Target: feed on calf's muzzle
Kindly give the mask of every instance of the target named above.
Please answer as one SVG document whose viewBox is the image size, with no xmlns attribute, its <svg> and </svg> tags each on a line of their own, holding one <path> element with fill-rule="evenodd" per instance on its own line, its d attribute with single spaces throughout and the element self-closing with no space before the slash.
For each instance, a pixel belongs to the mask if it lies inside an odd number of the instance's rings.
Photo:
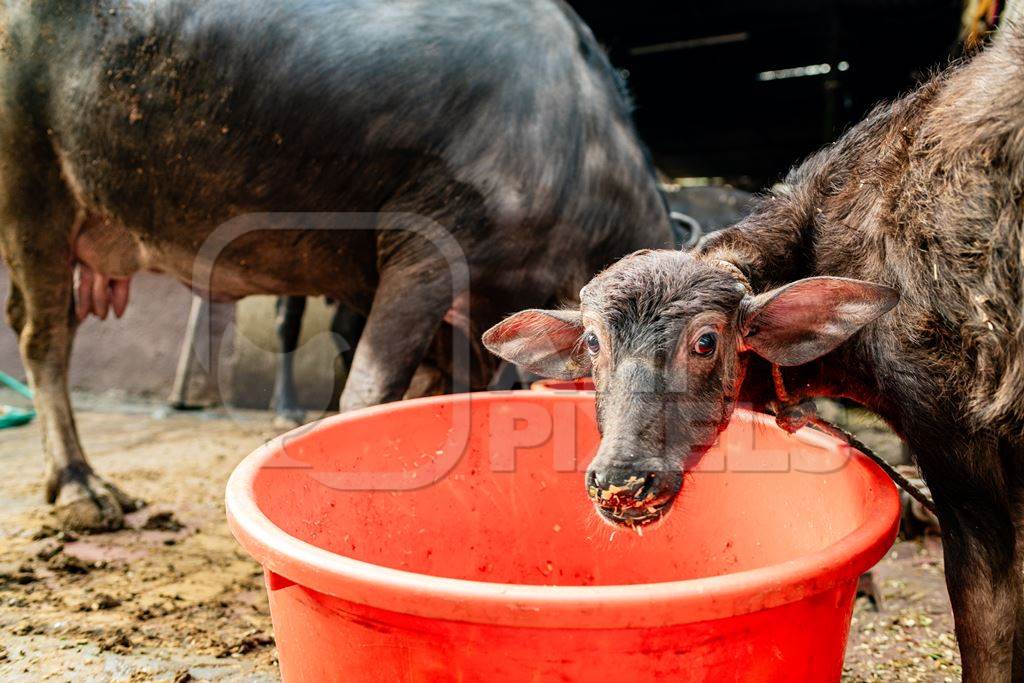
<svg viewBox="0 0 1024 683">
<path fill-rule="evenodd" d="M 622 526 L 636 530 L 639 534 L 641 528 L 656 523 L 667 514 L 679 492 L 682 481 L 682 472 L 652 472 L 645 475 L 631 475 L 620 484 L 604 481 L 594 472 L 588 472 L 587 477 L 587 492 L 601 518 L 617 526 Z"/>
</svg>

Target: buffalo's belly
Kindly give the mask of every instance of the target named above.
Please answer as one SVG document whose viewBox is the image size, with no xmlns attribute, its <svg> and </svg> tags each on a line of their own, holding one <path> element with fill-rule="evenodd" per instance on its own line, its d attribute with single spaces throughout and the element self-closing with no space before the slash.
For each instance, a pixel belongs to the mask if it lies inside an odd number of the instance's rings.
<svg viewBox="0 0 1024 683">
<path fill-rule="evenodd" d="M 166 273 L 198 292 L 218 300 L 238 299 L 253 294 L 283 294 L 330 295 L 362 310 L 372 293 L 375 280 L 372 231 L 318 229 L 314 226 L 304 228 L 299 220 L 283 226 L 258 220 L 261 214 L 241 214 L 215 227 L 177 224 L 175 230 L 143 231 L 129 228 L 97 212 L 90 212 L 80 224 L 73 238 L 75 257 L 97 272 L 109 277 L 128 278 L 140 270 Z"/>
</svg>

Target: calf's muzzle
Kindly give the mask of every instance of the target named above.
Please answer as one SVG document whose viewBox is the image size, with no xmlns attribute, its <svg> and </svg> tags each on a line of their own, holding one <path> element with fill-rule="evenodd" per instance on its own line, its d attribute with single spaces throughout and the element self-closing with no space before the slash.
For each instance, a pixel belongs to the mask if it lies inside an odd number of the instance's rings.
<svg viewBox="0 0 1024 683">
<path fill-rule="evenodd" d="M 670 507 L 681 489 L 683 475 L 679 468 L 666 468 L 665 464 L 653 459 L 596 467 L 592 466 L 588 471 L 586 479 L 588 494 L 602 517 L 617 525 L 637 527 L 653 523 L 661 519 Z"/>
</svg>

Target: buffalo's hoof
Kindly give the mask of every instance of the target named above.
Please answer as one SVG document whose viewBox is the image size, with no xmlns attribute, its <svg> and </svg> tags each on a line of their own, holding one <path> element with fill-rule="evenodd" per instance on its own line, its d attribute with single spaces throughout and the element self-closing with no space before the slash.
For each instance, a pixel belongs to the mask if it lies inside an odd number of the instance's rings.
<svg viewBox="0 0 1024 683">
<path fill-rule="evenodd" d="M 90 473 L 83 476 L 71 478 L 61 486 L 54 503 L 54 513 L 63 528 L 69 530 L 89 533 L 114 531 L 124 527 L 124 514 L 142 507 L 142 501 L 129 496 L 115 486 L 106 482 L 94 474 Z"/>
<path fill-rule="evenodd" d="M 286 409 L 278 411 L 273 421 L 273 425 L 275 429 L 289 430 L 305 424 L 306 415 L 304 410 L 296 408 L 297 409 Z"/>
<path fill-rule="evenodd" d="M 866 597 L 874 612 L 880 612 L 884 609 L 883 604 L 882 595 L 880 590 L 874 579 L 873 572 L 870 570 L 859 577 L 856 596 L 859 597 Z"/>
</svg>

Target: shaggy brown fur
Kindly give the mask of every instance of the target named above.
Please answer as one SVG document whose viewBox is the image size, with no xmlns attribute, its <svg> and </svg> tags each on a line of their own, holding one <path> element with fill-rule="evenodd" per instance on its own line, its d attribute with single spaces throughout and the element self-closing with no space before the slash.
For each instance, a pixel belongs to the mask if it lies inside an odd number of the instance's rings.
<svg viewBox="0 0 1024 683">
<path fill-rule="evenodd" d="M 791 380 L 807 394 L 846 395 L 865 403 L 886 417 L 910 443 L 936 498 L 944 533 L 948 584 L 957 619 L 957 630 L 967 680 L 1001 680 L 1024 677 L 1024 614 L 1020 568 L 1024 532 L 1021 515 L 1024 456 L 1024 338 L 1022 253 L 1024 224 L 1024 28 L 1010 22 L 989 49 L 971 61 L 946 71 L 906 98 L 879 109 L 837 143 L 808 160 L 789 177 L 786 189 L 768 198 L 754 216 L 703 246 L 704 259 L 723 259 L 737 265 L 757 291 L 813 275 L 848 276 L 889 285 L 901 291 L 900 305 L 834 354 L 795 372 Z"/>
<path fill-rule="evenodd" d="M 1024 251 L 1024 19 L 1019 5 L 1006 9 L 1008 22 L 987 51 L 942 73 L 905 98 L 876 110 L 835 144 L 808 159 L 743 222 L 706 240 L 696 257 L 672 252 L 642 252 L 619 262 L 583 289 L 580 312 L 524 312 L 487 332 L 484 343 L 507 359 L 563 375 L 592 370 L 598 387 L 598 401 L 604 439 L 588 475 L 592 493 L 615 490 L 615 507 L 601 513 L 620 524 L 648 523 L 653 517 L 630 512 L 654 491 L 658 517 L 671 505 L 680 483 L 665 472 L 684 466 L 714 439 L 739 401 L 762 406 L 776 398 L 770 364 L 782 366 L 789 393 L 800 399 L 823 395 L 856 399 L 885 417 L 912 447 L 935 499 L 943 532 L 947 576 L 966 681 L 1024 680 L 1024 517 Z M 559 331 L 561 343 L 544 347 L 535 334 Z M 534 334 L 532 347 L 522 344 L 523 330 Z M 534 321 L 520 331 L 517 319 Z M 734 287 L 752 290 L 738 297 Z"/>
<path fill-rule="evenodd" d="M 967 64 L 944 73 L 907 98 L 877 110 L 832 147 L 820 152 L 790 174 L 784 189 L 770 196 L 752 218 L 705 244 L 702 252 L 736 263 L 758 289 L 816 274 L 856 277 L 899 287 L 903 301 L 898 315 L 883 323 L 903 346 L 918 346 L 925 355 L 917 360 L 943 376 L 943 393 L 963 403 L 974 429 L 997 425 L 1010 437 L 1021 438 L 1024 416 L 1024 331 L 1021 260 L 1024 184 L 1024 41 L 1003 36 L 998 45 Z"/>
</svg>

